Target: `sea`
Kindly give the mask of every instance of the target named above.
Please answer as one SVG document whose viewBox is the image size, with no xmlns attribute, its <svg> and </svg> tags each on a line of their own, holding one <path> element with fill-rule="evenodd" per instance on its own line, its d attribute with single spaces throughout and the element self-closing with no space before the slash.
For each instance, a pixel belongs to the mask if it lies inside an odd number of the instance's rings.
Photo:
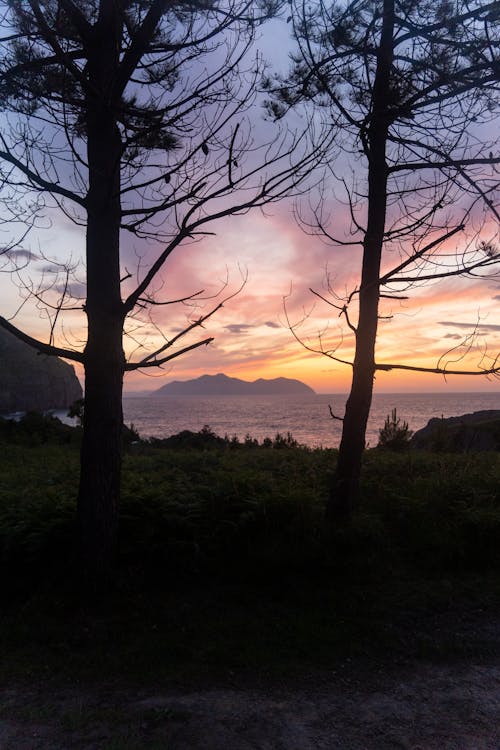
<svg viewBox="0 0 500 750">
<path fill-rule="evenodd" d="M 300 443 L 310 447 L 338 447 L 341 434 L 341 422 L 332 418 L 330 410 L 339 417 L 343 415 L 347 394 L 309 394 L 297 396 L 164 396 L 127 394 L 124 398 L 124 420 L 127 425 L 133 424 L 142 438 L 153 437 L 166 437 L 184 430 L 199 431 L 206 425 L 218 435 L 231 437 L 235 434 L 241 441 L 248 435 L 261 441 L 265 437 L 273 437 L 278 433 L 286 436 L 288 432 Z M 396 408 L 398 417 L 407 422 L 411 430 L 415 431 L 426 425 L 430 418 L 456 416 L 481 410 L 500 409 L 500 392 L 474 392 L 460 393 L 384 393 L 374 395 L 366 436 L 368 448 L 378 444 L 379 432 L 391 411 Z"/>
</svg>

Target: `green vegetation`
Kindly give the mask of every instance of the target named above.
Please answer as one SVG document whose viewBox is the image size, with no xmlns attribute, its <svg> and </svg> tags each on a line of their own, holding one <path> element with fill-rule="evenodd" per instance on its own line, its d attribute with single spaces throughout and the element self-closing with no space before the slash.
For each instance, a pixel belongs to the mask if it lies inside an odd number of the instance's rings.
<svg viewBox="0 0 500 750">
<path fill-rule="evenodd" d="M 381 649 L 446 653 L 465 648 L 444 632 L 437 641 L 425 631 L 430 617 L 451 607 L 495 606 L 500 575 L 500 456 L 495 453 L 465 455 L 372 449 L 366 452 L 360 504 L 350 525 L 340 527 L 332 539 L 323 538 L 323 511 L 335 450 L 308 450 L 288 436 L 258 442 L 216 437 L 208 427 L 196 434 L 186 432 L 165 441 L 131 442 L 125 454 L 120 540 L 115 589 L 99 605 L 81 602 L 75 584 L 75 502 L 79 465 L 77 430 L 74 439 L 63 439 L 66 429 L 44 441 L 40 421 L 32 420 L 33 440 L 25 423 L 0 430 L 0 543 L 3 613 L 0 623 L 2 675 L 75 674 L 90 677 L 103 674 L 149 679 L 160 676 L 200 675 L 232 669 L 292 670 L 304 664 L 332 665 L 339 656 L 371 654 Z"/>
<path fill-rule="evenodd" d="M 408 448 L 413 433 L 409 428 L 407 421 L 402 421 L 397 415 L 397 411 L 395 407 L 386 418 L 383 428 L 379 430 L 379 440 L 378 447 L 390 450 L 398 451 L 403 450 Z"/>
</svg>

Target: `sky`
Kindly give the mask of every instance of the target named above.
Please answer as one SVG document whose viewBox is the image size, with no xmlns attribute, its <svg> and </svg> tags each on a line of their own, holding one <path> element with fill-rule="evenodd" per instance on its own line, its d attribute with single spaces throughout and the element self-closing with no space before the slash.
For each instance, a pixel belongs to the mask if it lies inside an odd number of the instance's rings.
<svg viewBox="0 0 500 750">
<path fill-rule="evenodd" d="M 186 248 L 179 248 L 167 262 L 162 297 L 174 300 L 204 289 L 196 304 L 161 307 L 156 329 L 147 323 L 136 328 L 131 339 L 125 338 L 125 348 L 131 355 L 138 341 L 163 343 L 158 330 L 169 339 L 227 297 L 237 292 L 204 326 L 185 339 L 186 345 L 212 335 L 215 341 L 168 363 L 160 370 L 126 374 L 125 392 L 152 390 L 172 380 L 183 380 L 220 372 L 243 379 L 286 377 L 301 379 L 319 393 L 347 392 L 350 380 L 350 367 L 335 362 L 326 356 L 306 350 L 292 334 L 290 324 L 303 344 L 315 349 L 337 349 L 336 354 L 344 360 L 353 357 L 352 337 L 339 319 L 337 310 L 312 293 L 311 289 L 328 298 L 327 280 L 340 293 L 358 283 L 360 252 L 333 248 L 317 237 L 308 236 L 295 221 L 290 204 L 283 202 L 266 210 L 224 220 L 216 235 Z M 493 279 L 453 279 L 412 290 L 410 299 L 385 305 L 384 313 L 393 317 L 380 321 L 377 355 L 378 361 L 434 367 L 445 352 L 459 345 L 465 336 L 478 327 L 472 364 L 479 362 L 482 350 L 500 351 L 500 281 Z M 482 377 L 459 377 L 391 371 L 377 373 L 375 389 L 380 392 L 464 391 L 499 390 L 498 380 Z M 75 257 L 83 246 L 83 235 L 72 226 L 56 227 L 45 233 L 44 253 L 56 252 L 62 241 L 72 245 Z M 22 309 L 19 318 L 26 330 L 47 341 L 48 321 L 28 308 Z M 65 335 L 71 346 L 83 338 L 82 313 L 66 312 Z M 12 310 L 19 302 L 18 292 L 2 277 L 0 283 Z M 444 357 L 451 367 L 462 351 L 458 350 Z M 48 266 L 42 259 L 34 267 Z"/>
<path fill-rule="evenodd" d="M 230 291 L 240 287 L 242 272 L 246 279 L 243 287 L 206 325 L 200 336 L 214 335 L 214 343 L 174 361 L 160 376 L 163 380 L 129 374 L 128 390 L 155 388 L 172 379 L 181 380 L 219 372 L 248 380 L 283 376 L 301 379 L 320 393 L 345 392 L 349 389 L 351 369 L 321 354 L 308 351 L 291 333 L 290 324 L 303 344 L 313 349 L 333 350 L 342 359 L 352 359 L 354 341 L 338 317 L 338 311 L 312 293 L 311 289 L 328 298 L 327 282 L 341 293 L 355 285 L 359 274 L 359 253 L 331 248 L 318 238 L 307 236 L 294 220 L 289 206 L 282 205 L 273 209 L 270 215 L 251 214 L 229 220 L 216 237 L 171 259 L 169 268 L 172 278 L 189 279 L 190 289 L 216 290 L 218 278 L 222 283 L 228 274 Z M 475 351 L 469 363 L 479 363 L 483 350 L 500 351 L 500 285 L 498 280 L 456 279 L 414 290 L 409 301 L 394 302 L 383 312 L 393 316 L 380 322 L 377 359 L 381 362 L 435 367 L 443 354 L 456 347 L 477 327 Z M 499 390 L 498 380 L 478 377 L 443 376 L 392 371 L 377 373 L 376 390 L 381 392 L 459 390 Z M 164 328 L 173 332 L 187 320 L 198 316 L 188 309 L 183 311 L 177 324 L 165 317 Z M 460 357 L 461 349 L 444 357 L 449 367 Z M 177 290 L 182 294 L 189 289 L 182 284 Z M 206 301 L 201 313 L 213 302 Z"/>
<path fill-rule="evenodd" d="M 246 380 L 280 377 L 298 378 L 320 393 L 347 392 L 352 369 L 311 348 L 332 351 L 343 360 L 353 359 L 353 337 L 335 308 L 320 299 L 311 289 L 333 301 L 327 284 L 341 295 L 359 284 L 360 252 L 352 248 L 336 248 L 322 238 L 305 233 L 296 220 L 291 199 L 257 211 L 221 220 L 209 228 L 216 233 L 197 243 L 177 249 L 166 264 L 159 293 L 163 298 L 176 299 L 204 290 L 191 304 L 170 305 L 158 309 L 155 323 L 134 321 L 125 340 L 126 353 L 131 357 L 141 344 L 161 344 L 226 298 L 223 307 L 183 342 L 187 345 L 210 335 L 215 341 L 172 361 L 157 371 L 126 373 L 124 392 L 153 390 L 172 380 L 183 380 L 220 372 Z M 492 278 L 467 279 L 456 277 L 411 290 L 409 300 L 384 302 L 377 347 L 377 362 L 433 367 L 446 362 L 448 366 L 475 368 L 485 352 L 500 352 L 500 280 Z M 30 252 L 32 261 L 24 280 L 37 285 L 42 277 L 51 279 L 51 259 L 69 255 L 77 266 L 84 253 L 84 230 L 55 215 L 50 216 L 45 229 L 23 242 L 22 248 Z M 377 373 L 375 387 L 378 392 L 500 391 L 499 381 L 482 376 L 464 377 L 394 371 Z M 47 341 L 51 327 L 43 310 L 23 303 L 14 277 L 0 273 L 1 313 L 7 318 L 19 310 L 15 322 L 37 338 Z M 63 346 L 80 346 L 85 339 L 84 317 L 79 309 L 67 312 L 57 342 Z M 124 245 L 123 266 L 134 274 L 138 251 L 129 240 Z M 347 226 L 348 220 L 345 208 L 329 198 L 334 226 Z M 475 329 L 476 333 L 468 360 L 461 360 L 464 348 L 457 348 Z M 446 250 L 462 250 L 460 244 L 452 240 Z M 284 40 L 287 31 L 282 25 L 279 32 Z M 489 226 L 490 235 L 499 229 Z M 283 44 L 278 58 L 283 61 Z M 83 379 L 79 366 L 76 373 Z"/>
</svg>

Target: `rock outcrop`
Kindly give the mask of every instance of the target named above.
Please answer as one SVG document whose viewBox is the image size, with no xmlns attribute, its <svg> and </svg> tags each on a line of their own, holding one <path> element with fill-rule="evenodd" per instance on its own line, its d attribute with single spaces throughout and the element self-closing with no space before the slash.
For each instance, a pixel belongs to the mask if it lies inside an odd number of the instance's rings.
<svg viewBox="0 0 500 750">
<path fill-rule="evenodd" d="M 185 381 L 174 381 L 165 385 L 153 393 L 157 396 L 180 395 L 186 396 L 195 395 L 202 395 L 206 396 L 219 395 L 229 396 L 234 395 L 287 395 L 314 394 L 314 390 L 299 380 L 286 378 L 265 379 L 260 378 L 252 382 L 230 377 L 220 373 L 216 375 L 204 375 L 196 379 Z"/>
<path fill-rule="evenodd" d="M 0 328 L 0 413 L 7 413 L 19 411 L 42 411 L 67 408 L 78 399 L 82 397 L 82 389 L 73 367 L 60 359 L 37 353 L 34 349 L 18 339 L 10 333 Z"/>
<path fill-rule="evenodd" d="M 410 444 L 413 448 L 420 449 L 457 452 L 474 451 L 495 451 L 500 450 L 500 410 L 485 410 L 459 416 L 447 418 L 432 418 L 425 427 L 415 433 Z"/>
</svg>

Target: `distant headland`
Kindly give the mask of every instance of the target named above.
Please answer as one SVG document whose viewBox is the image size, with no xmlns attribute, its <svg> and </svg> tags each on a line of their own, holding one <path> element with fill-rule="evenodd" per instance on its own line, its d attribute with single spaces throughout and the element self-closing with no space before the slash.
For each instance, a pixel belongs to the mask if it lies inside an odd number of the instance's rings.
<svg viewBox="0 0 500 750">
<path fill-rule="evenodd" d="M 195 379 L 184 381 L 174 381 L 165 385 L 152 393 L 156 396 L 201 395 L 205 396 L 220 395 L 226 396 L 231 395 L 296 395 L 315 394 L 314 390 L 301 381 L 282 377 L 271 379 L 260 378 L 254 381 L 247 381 L 227 376 L 220 373 L 215 375 L 204 375 Z"/>
</svg>

